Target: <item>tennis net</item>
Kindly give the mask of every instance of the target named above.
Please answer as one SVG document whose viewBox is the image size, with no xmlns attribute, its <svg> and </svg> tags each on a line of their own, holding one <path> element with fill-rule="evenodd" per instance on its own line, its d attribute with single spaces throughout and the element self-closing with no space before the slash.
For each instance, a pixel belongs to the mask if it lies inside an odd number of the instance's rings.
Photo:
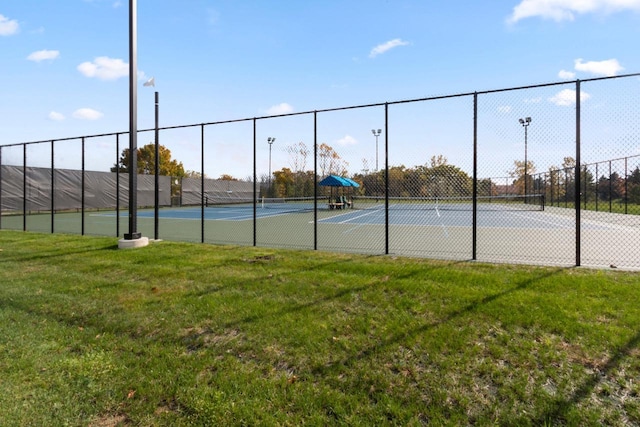
<svg viewBox="0 0 640 427">
<path fill-rule="evenodd" d="M 473 197 L 462 197 L 389 197 L 389 210 L 424 210 L 457 211 L 472 211 L 474 204 Z M 544 211 L 545 202 L 543 194 L 531 194 L 533 195 L 487 196 L 479 196 L 476 198 L 478 211 Z M 364 209 L 385 210 L 385 198 L 373 196 L 358 196 L 353 198 L 353 207 L 356 209 Z"/>
<path fill-rule="evenodd" d="M 267 209 L 290 210 L 296 211 L 305 210 L 314 210 L 314 197 L 290 197 L 274 198 L 260 197 L 255 200 L 255 206 L 260 209 Z M 229 198 L 205 197 L 205 206 L 216 208 L 254 208 L 254 198 Z M 327 198 L 318 199 L 318 203 L 327 203 Z"/>
<path fill-rule="evenodd" d="M 460 196 L 458 197 L 389 197 L 389 210 L 413 210 L 468 211 L 473 211 L 473 197 Z M 478 211 L 543 211 L 545 204 L 544 194 L 533 194 L 528 196 L 520 195 L 480 196 L 476 198 Z M 314 197 L 292 197 L 272 198 L 263 197 L 255 199 L 255 206 L 259 209 L 274 209 L 282 211 L 312 211 L 316 205 Z M 254 198 L 229 198 L 205 197 L 205 206 L 213 208 L 254 208 Z M 349 199 L 351 208 L 365 210 L 385 210 L 385 196 L 354 196 Z M 317 199 L 317 209 L 330 209 L 332 199 L 324 196 Z"/>
</svg>

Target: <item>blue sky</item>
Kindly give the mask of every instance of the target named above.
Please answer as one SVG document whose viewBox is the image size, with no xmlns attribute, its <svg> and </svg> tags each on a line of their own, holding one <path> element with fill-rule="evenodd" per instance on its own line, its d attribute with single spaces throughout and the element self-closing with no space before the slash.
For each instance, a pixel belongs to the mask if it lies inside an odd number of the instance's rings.
<svg viewBox="0 0 640 427">
<path fill-rule="evenodd" d="M 138 0 L 138 129 L 153 127 L 153 89 L 141 85 L 153 76 L 161 98 L 161 127 L 279 114 L 558 81 L 639 72 L 640 66 L 637 43 L 640 38 L 640 0 L 505 0 L 487 1 L 381 0 L 261 0 Z M 0 76 L 3 96 L 0 100 L 0 145 L 128 130 L 128 0 L 23 0 L 0 2 Z M 352 154 L 351 171 L 373 167 L 371 129 L 384 125 L 380 109 L 370 116 L 350 112 L 336 122 L 335 132 L 326 131 L 327 142 Z M 287 165 L 285 144 L 311 140 L 308 118 L 263 128 L 259 137 L 277 136 L 279 148 L 274 144 L 274 170 Z M 251 168 L 247 146 L 230 155 L 233 137 L 221 138 L 215 160 L 224 162 L 231 174 L 247 175 Z M 163 141 L 189 169 L 199 169 L 199 159 L 189 153 L 197 148 L 199 138 L 187 133 L 163 136 Z M 402 163 L 423 164 L 440 151 L 454 160 L 458 150 L 448 149 L 445 136 L 442 145 L 418 154 L 396 155 Z M 546 98 L 561 101 L 560 88 Z M 260 147 L 260 169 L 265 167 L 264 147 Z M 463 165 L 470 162 L 467 155 L 457 161 Z M 504 173 L 507 166 L 499 166 L 494 173 Z M 413 133 L 422 132 L 417 122 Z M 514 132 L 522 133 L 515 121 Z"/>
</svg>

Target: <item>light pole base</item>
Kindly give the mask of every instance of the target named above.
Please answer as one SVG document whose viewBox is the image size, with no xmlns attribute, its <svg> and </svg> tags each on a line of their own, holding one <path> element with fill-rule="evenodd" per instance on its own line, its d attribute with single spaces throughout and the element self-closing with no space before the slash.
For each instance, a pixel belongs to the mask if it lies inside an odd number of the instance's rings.
<svg viewBox="0 0 640 427">
<path fill-rule="evenodd" d="M 144 247 L 149 244 L 149 239 L 146 237 L 142 237 L 135 239 L 120 239 L 118 242 L 118 249 L 130 249 Z"/>
</svg>

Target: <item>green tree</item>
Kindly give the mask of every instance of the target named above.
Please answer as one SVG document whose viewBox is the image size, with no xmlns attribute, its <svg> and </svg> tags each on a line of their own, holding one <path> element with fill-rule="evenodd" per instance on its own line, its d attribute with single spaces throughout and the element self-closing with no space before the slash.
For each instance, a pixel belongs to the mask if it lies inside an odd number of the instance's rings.
<svg viewBox="0 0 640 427">
<path fill-rule="evenodd" d="M 239 179 L 235 178 L 232 176 L 228 174 L 223 174 L 217 179 L 224 181 L 239 181 Z"/>
<path fill-rule="evenodd" d="M 191 178 L 200 178 L 202 177 L 202 173 L 197 171 L 190 170 L 186 170 L 185 173 L 184 177 Z M 205 173 L 204 177 L 207 178 L 207 176 Z"/>
<path fill-rule="evenodd" d="M 408 196 L 408 194 L 404 191 L 405 185 L 406 169 L 404 165 L 394 166 L 389 168 L 389 195 L 393 197 L 397 197 Z M 384 171 L 382 171 L 383 177 L 384 175 Z"/>
<path fill-rule="evenodd" d="M 493 196 L 497 195 L 497 191 L 495 189 L 495 185 L 489 177 L 484 179 L 479 179 L 477 183 L 477 191 L 479 196 Z"/>
<path fill-rule="evenodd" d="M 159 167 L 159 175 L 177 177 L 184 177 L 186 174 L 182 162 L 172 159 L 170 150 L 161 145 L 158 147 Z M 137 149 L 137 173 L 155 175 L 155 143 L 150 143 Z M 111 172 L 129 172 L 130 156 L 130 150 L 126 147 L 122 152 L 118 163 L 111 168 Z"/>
<path fill-rule="evenodd" d="M 446 163 L 439 163 L 434 167 L 427 169 L 425 178 L 429 189 L 429 195 L 433 197 L 457 197 L 461 196 L 466 197 L 472 194 L 473 179 L 466 173 L 454 165 L 450 165 Z"/>
<path fill-rule="evenodd" d="M 628 178 L 628 199 L 630 203 L 640 204 L 640 167 L 636 166 L 636 167 L 631 173 Z"/>
<path fill-rule="evenodd" d="M 289 197 L 294 196 L 295 189 L 294 182 L 294 175 L 289 168 L 283 168 L 279 171 L 272 172 L 275 178 L 274 182 L 275 188 L 275 193 L 276 197 Z"/>
<path fill-rule="evenodd" d="M 527 161 L 526 166 L 524 161 L 514 160 L 514 169 L 508 171 L 509 175 L 514 179 L 514 184 L 517 190 L 518 194 L 530 194 L 532 187 L 532 179 L 531 175 L 536 172 L 536 168 L 534 162 L 530 161 Z M 527 185 L 526 193 L 525 191 L 525 181 Z M 525 171 L 526 169 L 527 178 L 525 179 Z"/>
<path fill-rule="evenodd" d="M 603 175 L 598 181 L 598 193 L 599 197 L 603 200 L 613 200 L 617 199 L 624 198 L 625 194 L 624 179 L 616 172 L 612 172 L 608 179 Z"/>
</svg>

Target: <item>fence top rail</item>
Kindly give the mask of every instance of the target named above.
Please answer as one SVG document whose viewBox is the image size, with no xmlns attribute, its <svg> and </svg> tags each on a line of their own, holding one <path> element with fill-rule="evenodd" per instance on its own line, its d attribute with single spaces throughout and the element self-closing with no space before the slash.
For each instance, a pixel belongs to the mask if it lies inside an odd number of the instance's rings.
<svg viewBox="0 0 640 427">
<path fill-rule="evenodd" d="M 504 92 L 573 84 L 606 80 L 618 79 L 634 77 L 640 77 L 640 72 L 615 76 L 597 77 L 593 78 L 543 83 L 538 84 L 486 90 L 443 95 L 432 96 L 401 100 L 330 108 L 282 114 L 216 121 L 184 125 L 167 126 L 158 128 L 158 130 L 167 130 L 194 127 L 200 127 L 223 124 L 262 120 L 283 117 L 296 116 L 339 111 L 355 109 L 378 107 L 387 105 L 391 105 L 438 100 Z M 128 130 L 117 132 L 50 139 L 7 144 L 0 144 L 0 150 L 4 147 L 11 147 L 35 144 L 50 143 L 58 141 L 66 141 L 85 138 L 84 139 L 129 134 Z M 139 129 L 138 133 L 154 131 L 155 128 Z"/>
</svg>

